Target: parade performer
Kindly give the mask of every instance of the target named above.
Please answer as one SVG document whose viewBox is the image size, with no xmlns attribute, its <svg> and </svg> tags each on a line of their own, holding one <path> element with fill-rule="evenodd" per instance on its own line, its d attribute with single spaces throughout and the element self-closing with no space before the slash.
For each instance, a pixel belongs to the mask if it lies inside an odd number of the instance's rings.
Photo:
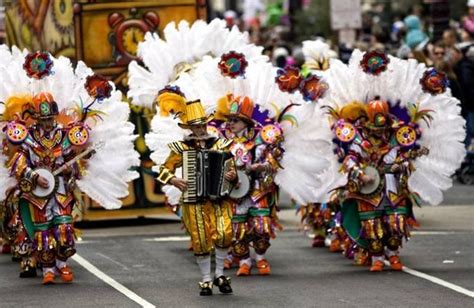
<svg viewBox="0 0 474 308">
<path fill-rule="evenodd" d="M 333 208 L 330 203 L 310 203 L 303 206 L 297 206 L 297 213 L 300 213 L 303 226 L 304 232 L 312 235 L 312 247 L 322 247 L 329 246 L 332 252 L 341 252 L 341 241 L 336 237 L 338 233 L 333 228 L 335 223 L 334 219 L 335 213 Z M 334 239 L 334 243 L 332 243 L 333 237 Z"/>
<path fill-rule="evenodd" d="M 0 206 L 4 214 L 2 226 L 3 239 L 4 239 L 3 253 L 11 253 L 12 257 L 12 261 L 20 261 L 20 278 L 31 278 L 37 276 L 37 263 L 36 256 L 32 254 L 32 245 L 33 245 L 21 220 L 19 209 L 19 191 L 15 187 L 7 191 L 5 199 Z"/>
<path fill-rule="evenodd" d="M 239 265 L 238 276 L 249 276 L 252 265 L 252 261 L 250 257 L 250 244 L 256 251 L 256 266 L 260 275 L 270 275 L 270 265 L 264 256 L 270 245 L 270 239 L 275 237 L 275 228 L 279 227 L 277 215 L 278 207 L 278 189 L 273 180 L 273 176 L 279 167 L 278 163 L 283 151 L 279 148 L 281 129 L 277 123 L 266 122 L 263 131 L 255 123 L 253 119 L 255 106 L 249 96 L 235 98 L 229 97 L 230 101 L 218 112 L 226 118 L 226 127 L 223 131 L 224 135 L 230 138 L 234 141 L 231 147 L 231 151 L 234 155 L 237 167 L 241 172 L 239 176 L 240 180 L 247 179 L 248 188 L 241 187 L 244 191 L 234 199 L 234 214 L 233 219 L 234 241 L 232 247 L 233 256 L 239 259 Z M 268 136 L 275 139 L 269 142 Z"/>
<path fill-rule="evenodd" d="M 334 142 L 334 152 L 339 160 L 339 166 L 332 166 L 330 173 L 338 174 L 346 183 L 342 186 L 333 184 L 342 207 L 344 229 L 359 249 L 368 254 L 371 260 L 371 272 L 383 271 L 385 257 L 389 260 L 392 270 L 401 270 L 403 266 L 399 257 L 399 251 L 403 238 L 409 239 L 409 221 L 414 219 L 412 207 L 419 203 L 420 198 L 431 204 L 439 204 L 442 200 L 442 191 L 452 186 L 451 176 L 462 161 L 465 153 L 462 143 L 464 137 L 463 120 L 460 116 L 459 102 L 450 95 L 445 74 L 429 69 L 413 60 L 404 61 L 375 51 L 363 53 L 355 50 L 348 66 L 339 61 L 332 61 L 327 77 L 328 93 L 319 103 L 330 113 L 332 134 L 328 137 Z"/>
<path fill-rule="evenodd" d="M 57 59 L 46 53 L 40 52 L 26 54 L 13 47 L 10 63 L 0 69 L 0 81 L 3 86 L 0 92 L 0 100 L 4 102 L 2 127 L 3 153 L 6 163 L 1 170 L 3 180 L 14 184 L 9 191 L 17 195 L 21 222 L 27 234 L 24 245 L 29 245 L 27 249 L 41 264 L 43 272 L 43 284 L 54 284 L 57 273 L 64 282 L 71 282 L 74 276 L 67 261 L 75 252 L 72 210 L 78 200 L 74 193 L 76 187 L 106 208 L 118 208 L 122 205 L 119 199 L 128 195 L 128 183 L 138 174 L 128 169 L 139 163 L 138 154 L 133 149 L 133 125 L 128 122 L 129 105 L 121 102 L 121 93 L 113 89 L 112 84 L 102 77 L 95 74 L 80 61 L 74 71 L 69 60 L 63 57 Z"/>
<path fill-rule="evenodd" d="M 235 181 L 236 173 L 232 157 L 229 152 L 229 147 L 232 141 L 227 139 L 214 137 L 207 132 L 207 122 L 211 119 L 206 114 L 199 100 L 190 101 L 186 102 L 178 88 L 167 88 L 159 95 L 158 100 L 161 116 L 167 116 L 171 114 L 178 116 L 181 121 L 178 125 L 183 129 L 193 132 L 182 140 L 171 143 L 168 146 L 171 151 L 167 159 L 159 166 L 158 179 L 164 185 L 171 184 L 186 194 L 181 197 L 181 206 L 182 216 L 186 229 L 191 236 L 192 247 L 203 278 L 200 284 L 200 296 L 212 295 L 213 284 L 218 285 L 220 292 L 225 294 L 232 293 L 230 278 L 225 276 L 223 272 L 225 259 L 232 240 L 232 229 L 231 220 L 232 214 L 231 203 L 227 201 L 225 195 L 213 198 L 209 195 L 199 196 L 197 184 L 191 180 L 195 174 L 186 178 L 177 177 L 175 173 L 177 168 L 181 168 L 190 174 L 192 169 L 198 172 L 204 172 L 199 159 L 190 157 L 191 153 L 206 153 L 210 150 L 227 156 L 227 160 L 232 161 L 230 168 L 225 170 L 223 176 L 229 183 Z M 214 249 L 216 254 L 215 275 L 214 281 L 211 278 L 211 253 Z M 210 184 L 204 182 L 204 190 L 209 189 Z M 210 173 L 216 172 L 208 166 Z"/>
<path fill-rule="evenodd" d="M 329 246 L 330 251 L 335 252 L 340 252 L 343 248 L 343 244 L 345 240 L 341 224 L 335 219 L 339 215 L 339 207 L 336 200 L 332 200 L 332 202 L 314 203 L 305 204 L 301 205 L 297 205 L 297 211 L 301 216 L 301 220 L 303 224 L 304 231 L 309 233 L 312 237 L 312 247 L 322 247 Z M 305 62 L 300 73 L 305 76 L 317 75 L 320 78 L 324 78 L 326 73 L 330 67 L 330 60 L 338 57 L 334 50 L 331 50 L 329 45 L 321 39 L 315 40 L 302 41 L 302 51 L 305 58 Z"/>
</svg>

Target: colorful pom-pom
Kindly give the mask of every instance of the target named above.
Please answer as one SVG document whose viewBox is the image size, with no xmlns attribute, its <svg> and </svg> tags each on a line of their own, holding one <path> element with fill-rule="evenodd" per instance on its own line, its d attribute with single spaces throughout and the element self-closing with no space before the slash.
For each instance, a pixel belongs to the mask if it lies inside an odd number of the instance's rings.
<svg viewBox="0 0 474 308">
<path fill-rule="evenodd" d="M 25 59 L 25 63 L 24 63 L 23 67 L 28 77 L 37 79 L 41 79 L 52 74 L 53 61 L 52 60 L 49 53 L 38 51 L 37 52 L 28 54 Z"/>
<path fill-rule="evenodd" d="M 366 52 L 363 57 L 363 58 L 360 63 L 361 66 L 364 72 L 374 75 L 378 75 L 382 72 L 386 70 L 389 62 L 390 62 L 389 58 L 384 53 L 376 51 L 372 51 L 370 52 Z"/>
<path fill-rule="evenodd" d="M 221 60 L 219 61 L 218 66 L 220 70 L 223 75 L 231 78 L 235 78 L 239 76 L 244 76 L 247 65 L 248 67 L 248 63 L 246 60 L 244 54 L 233 51 L 229 51 L 231 52 L 225 54 L 221 56 Z"/>
</svg>

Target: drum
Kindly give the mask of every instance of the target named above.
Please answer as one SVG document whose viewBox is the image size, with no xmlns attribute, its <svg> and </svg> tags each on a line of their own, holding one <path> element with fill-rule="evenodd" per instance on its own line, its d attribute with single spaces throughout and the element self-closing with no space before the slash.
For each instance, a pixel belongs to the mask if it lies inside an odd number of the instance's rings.
<svg viewBox="0 0 474 308">
<path fill-rule="evenodd" d="M 50 170 L 42 168 L 39 168 L 34 170 L 35 174 L 36 173 L 47 180 L 49 185 L 48 188 L 43 188 L 38 185 L 36 185 L 35 189 L 33 189 L 31 193 L 36 197 L 41 198 L 46 198 L 53 194 L 57 189 L 58 185 L 58 181 L 57 179 Z"/>
<path fill-rule="evenodd" d="M 250 185 L 251 183 L 250 178 L 244 171 L 240 170 L 237 171 L 238 180 L 238 184 L 232 188 L 232 189 L 229 196 L 234 199 L 240 199 L 244 197 L 249 193 L 250 189 Z"/>
<path fill-rule="evenodd" d="M 381 182 L 381 178 L 379 173 L 377 169 L 371 166 L 367 166 L 363 171 L 365 174 L 373 178 L 375 180 L 371 183 L 369 183 L 362 185 L 359 191 L 362 194 L 368 195 L 374 193 L 379 187 Z"/>
</svg>

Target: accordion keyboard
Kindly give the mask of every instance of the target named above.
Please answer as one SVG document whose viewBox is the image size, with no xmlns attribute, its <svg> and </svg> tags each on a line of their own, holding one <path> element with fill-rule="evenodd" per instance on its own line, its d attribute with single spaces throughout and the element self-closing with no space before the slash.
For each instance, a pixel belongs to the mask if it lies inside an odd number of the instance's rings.
<svg viewBox="0 0 474 308">
<path fill-rule="evenodd" d="M 227 153 L 209 150 L 189 150 L 183 152 L 183 164 L 182 169 L 183 173 L 183 177 L 187 182 L 188 189 L 183 193 L 183 203 L 197 203 L 206 199 L 217 200 L 229 194 L 231 189 L 229 182 L 225 180 L 224 175 L 232 166 L 232 157 Z"/>
<path fill-rule="evenodd" d="M 197 185 L 198 167 L 197 160 L 198 162 L 197 156 L 198 152 L 194 151 L 184 151 L 183 154 L 183 168 L 182 166 L 183 174 L 183 178 L 187 181 L 188 185 L 187 190 L 183 194 L 183 201 L 186 203 L 196 203 L 198 200 L 198 189 Z"/>
</svg>

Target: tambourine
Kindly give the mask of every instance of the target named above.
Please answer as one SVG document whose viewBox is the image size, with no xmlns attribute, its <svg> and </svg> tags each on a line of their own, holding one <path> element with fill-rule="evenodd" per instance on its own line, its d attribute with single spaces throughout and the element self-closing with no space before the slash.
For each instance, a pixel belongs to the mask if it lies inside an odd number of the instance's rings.
<svg viewBox="0 0 474 308">
<path fill-rule="evenodd" d="M 7 124 L 7 128 L 6 133 L 7 138 L 11 143 L 16 144 L 22 143 L 27 137 L 28 135 L 28 130 L 26 126 L 20 123 L 11 122 Z"/>
<path fill-rule="evenodd" d="M 281 129 L 277 126 L 273 124 L 269 124 L 264 126 L 261 130 L 260 135 L 262 140 L 267 144 L 273 144 L 277 142 L 277 141 L 281 139 L 282 133 Z"/>
<path fill-rule="evenodd" d="M 81 146 L 85 144 L 86 144 L 89 139 L 89 133 L 88 129 L 81 125 L 76 125 L 71 128 L 68 133 L 68 138 L 71 144 L 75 146 Z"/>
<path fill-rule="evenodd" d="M 400 127 L 396 132 L 396 139 L 400 146 L 407 147 L 414 145 L 417 139 L 417 136 L 416 131 L 413 127 L 405 125 L 405 126 Z"/>
<path fill-rule="evenodd" d="M 341 123 L 336 124 L 335 133 L 338 140 L 345 143 L 351 142 L 355 138 L 356 134 L 356 128 L 350 123 L 345 122 L 341 122 Z"/>
</svg>

